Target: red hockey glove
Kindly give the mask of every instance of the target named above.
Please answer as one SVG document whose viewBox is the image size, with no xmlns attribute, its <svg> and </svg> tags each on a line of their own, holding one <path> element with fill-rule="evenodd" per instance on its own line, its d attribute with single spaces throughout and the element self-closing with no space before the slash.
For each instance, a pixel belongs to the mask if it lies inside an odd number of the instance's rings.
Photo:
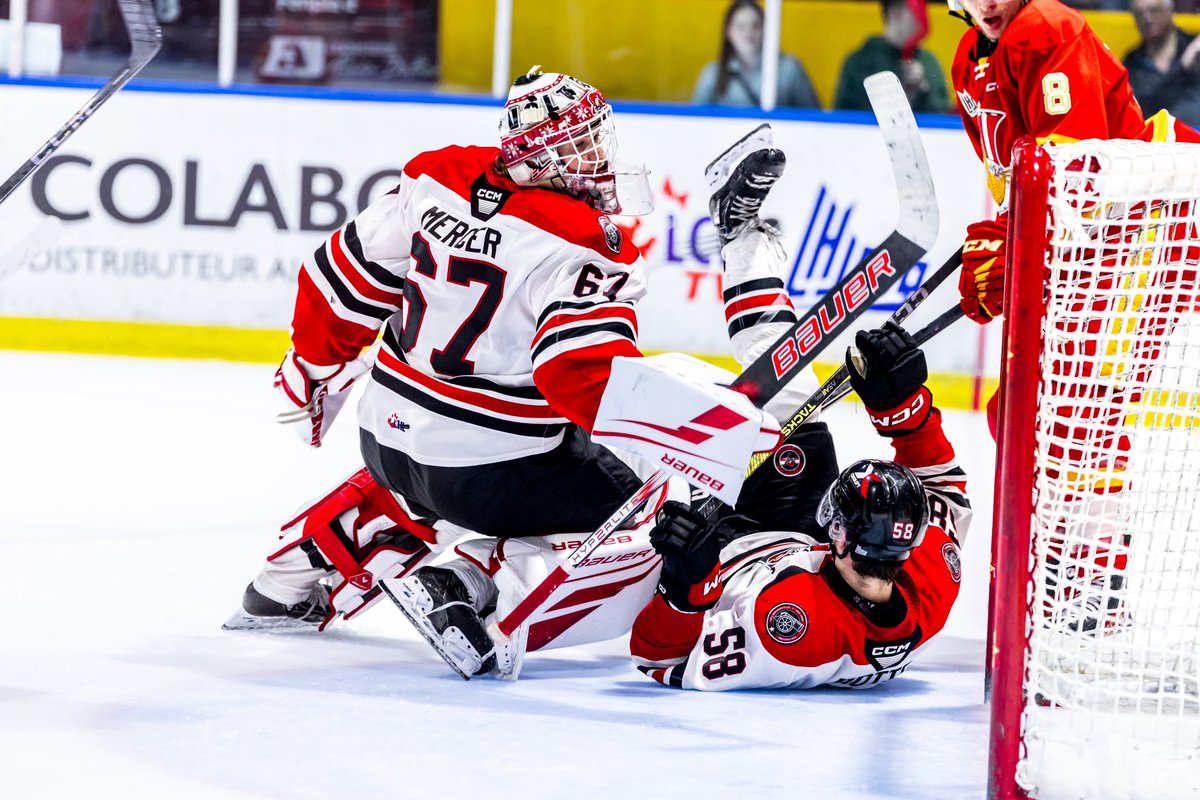
<svg viewBox="0 0 1200 800">
<path fill-rule="evenodd" d="M 848 349 L 846 363 L 849 370 L 851 384 L 866 407 L 873 423 L 881 435 L 898 438 L 925 425 L 932 409 L 931 394 L 924 385 L 928 376 L 925 356 L 910 334 L 894 322 L 888 321 L 882 328 L 857 332 L 854 347 Z"/>
<path fill-rule="evenodd" d="M 352 384 L 371 367 L 369 361 L 361 357 L 344 364 L 325 367 L 311 364 L 300 357 L 294 349 L 289 349 L 275 375 L 274 385 L 286 399 L 288 410 L 277 415 L 277 421 L 283 424 L 292 424 L 301 440 L 312 447 L 319 447 L 325 434 L 347 399 Z"/>
<path fill-rule="evenodd" d="M 1005 277 L 1005 240 L 1007 232 L 1007 219 L 1005 214 L 996 219 L 974 223 L 968 226 L 968 234 L 963 246 L 963 265 L 960 275 L 959 287 L 961 298 L 960 304 L 966 316 L 983 325 L 1002 313 Z"/>
<path fill-rule="evenodd" d="M 703 516 L 686 504 L 676 501 L 667 501 L 657 513 L 655 526 L 650 533 L 650 542 L 662 557 L 663 564 L 658 591 L 669 604 L 680 611 L 691 612 L 705 611 L 715 605 L 721 594 L 718 575 L 720 543 L 714 526 L 710 525 Z"/>
</svg>

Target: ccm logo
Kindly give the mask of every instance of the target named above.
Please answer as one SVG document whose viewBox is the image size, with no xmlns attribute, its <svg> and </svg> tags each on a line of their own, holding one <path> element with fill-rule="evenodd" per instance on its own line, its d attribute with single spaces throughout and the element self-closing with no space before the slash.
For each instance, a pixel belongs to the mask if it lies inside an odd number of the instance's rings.
<svg viewBox="0 0 1200 800">
<path fill-rule="evenodd" d="M 503 194 L 498 191 L 487 189 L 479 189 L 477 193 L 481 198 L 498 201 L 503 198 Z"/>
<path fill-rule="evenodd" d="M 777 346 L 771 357 L 776 377 L 781 378 L 796 367 L 802 357 L 812 350 L 844 321 L 848 313 L 866 304 L 879 289 L 881 275 L 895 275 L 888 251 L 884 250 L 872 259 L 862 270 L 852 274 L 838 293 L 824 298 L 816 316 L 807 318 L 791 338 Z"/>
<path fill-rule="evenodd" d="M 997 252 L 1003 244 L 1003 240 L 997 239 L 977 239 L 966 241 L 962 247 L 963 253 L 976 252 Z"/>
<path fill-rule="evenodd" d="M 870 654 L 874 657 L 899 655 L 908 652 L 913 644 L 909 641 L 904 643 L 884 645 L 871 648 Z"/>
<path fill-rule="evenodd" d="M 709 486 L 718 491 L 724 489 L 725 483 L 703 472 L 668 453 L 662 456 L 661 462 L 689 478 L 694 485 Z"/>
<path fill-rule="evenodd" d="M 872 422 L 877 426 L 885 428 L 900 425 L 914 416 L 925 407 L 925 392 L 920 392 L 909 406 L 894 413 L 878 417 L 870 415 Z"/>
</svg>

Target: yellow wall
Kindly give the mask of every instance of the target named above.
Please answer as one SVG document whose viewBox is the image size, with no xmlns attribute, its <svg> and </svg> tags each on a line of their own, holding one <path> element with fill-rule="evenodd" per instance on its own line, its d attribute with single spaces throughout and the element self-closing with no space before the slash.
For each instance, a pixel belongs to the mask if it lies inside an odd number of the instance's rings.
<svg viewBox="0 0 1200 800">
<path fill-rule="evenodd" d="M 597 85 L 611 98 L 665 101 L 689 101 L 696 77 L 704 65 L 718 56 L 721 23 L 728 0 L 514 0 L 512 76 L 518 75 L 537 62 L 548 70 L 569 72 Z M 800 58 L 808 69 L 823 104 L 829 106 L 841 63 L 847 53 L 857 48 L 865 37 L 883 30 L 879 3 L 848 0 L 786 0 L 783 11 L 782 48 Z M 441 0 L 440 36 L 443 89 L 487 93 L 490 91 L 494 0 Z M 948 14 L 944 3 L 929 4 L 931 31 L 925 46 L 937 55 L 947 75 L 964 23 Z M 1139 40 L 1131 15 L 1122 12 L 1087 12 L 1088 21 L 1119 59 Z M 1200 15 L 1176 15 L 1181 28 L 1200 31 Z"/>
</svg>

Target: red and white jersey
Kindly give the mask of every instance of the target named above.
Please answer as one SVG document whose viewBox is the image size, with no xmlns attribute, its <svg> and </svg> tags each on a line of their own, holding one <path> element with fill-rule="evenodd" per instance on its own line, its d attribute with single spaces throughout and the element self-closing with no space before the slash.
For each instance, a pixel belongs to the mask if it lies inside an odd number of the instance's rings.
<svg viewBox="0 0 1200 800">
<path fill-rule="evenodd" d="M 1005 206 L 1007 181 L 1013 144 L 1022 136 L 1032 136 L 1040 143 L 1051 141 L 1060 143 L 1092 138 L 1140 139 L 1147 125 L 1130 88 L 1126 69 L 1087 24 L 1081 14 L 1055 0 L 1031 0 L 1018 11 L 993 47 L 974 27 L 962 36 L 950 71 L 965 129 L 988 172 L 989 186 L 998 205 Z"/>
<path fill-rule="evenodd" d="M 359 423 L 381 443 L 429 466 L 461 466 L 495 462 L 550 451 L 560 442 L 568 420 L 590 430 L 613 356 L 638 356 L 635 304 L 645 293 L 644 265 L 637 250 L 607 217 L 579 200 L 547 189 L 520 187 L 493 171 L 498 149 L 454 146 L 419 155 L 405 166 L 400 184 L 332 236 L 302 269 L 291 338 L 299 355 L 318 366 L 340 363 L 356 355 L 384 327 L 382 347 L 359 408 Z"/>
<path fill-rule="evenodd" d="M 639 669 L 666 685 L 711 691 L 755 688 L 870 687 L 903 674 L 921 649 L 942 629 L 958 593 L 961 578 L 960 547 L 972 514 L 965 493 L 965 477 L 941 428 L 940 412 L 935 409 L 926 425 L 916 433 L 894 439 L 897 461 L 911 467 L 924 485 L 930 501 L 931 521 L 924 538 L 897 577 L 891 602 L 875 605 L 853 591 L 837 573 L 828 545 L 819 545 L 803 534 L 777 532 L 753 534 L 731 542 L 721 551 L 721 593 L 715 607 L 700 613 L 679 612 L 657 593 L 638 616 L 633 628 L 630 651 Z"/>
</svg>

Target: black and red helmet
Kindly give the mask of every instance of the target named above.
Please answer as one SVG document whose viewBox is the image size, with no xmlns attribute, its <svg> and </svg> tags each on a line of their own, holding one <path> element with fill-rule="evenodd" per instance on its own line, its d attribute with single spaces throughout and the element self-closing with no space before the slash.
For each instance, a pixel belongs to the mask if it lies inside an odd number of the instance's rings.
<svg viewBox="0 0 1200 800">
<path fill-rule="evenodd" d="M 885 561 L 905 561 L 923 539 L 929 520 L 928 501 L 922 484 L 909 468 L 891 461 L 868 459 L 856 462 L 841 472 L 823 496 L 817 512 L 817 521 L 829 531 L 831 539 L 838 539 L 836 527 L 844 531 L 847 550 L 857 557 Z"/>
</svg>

